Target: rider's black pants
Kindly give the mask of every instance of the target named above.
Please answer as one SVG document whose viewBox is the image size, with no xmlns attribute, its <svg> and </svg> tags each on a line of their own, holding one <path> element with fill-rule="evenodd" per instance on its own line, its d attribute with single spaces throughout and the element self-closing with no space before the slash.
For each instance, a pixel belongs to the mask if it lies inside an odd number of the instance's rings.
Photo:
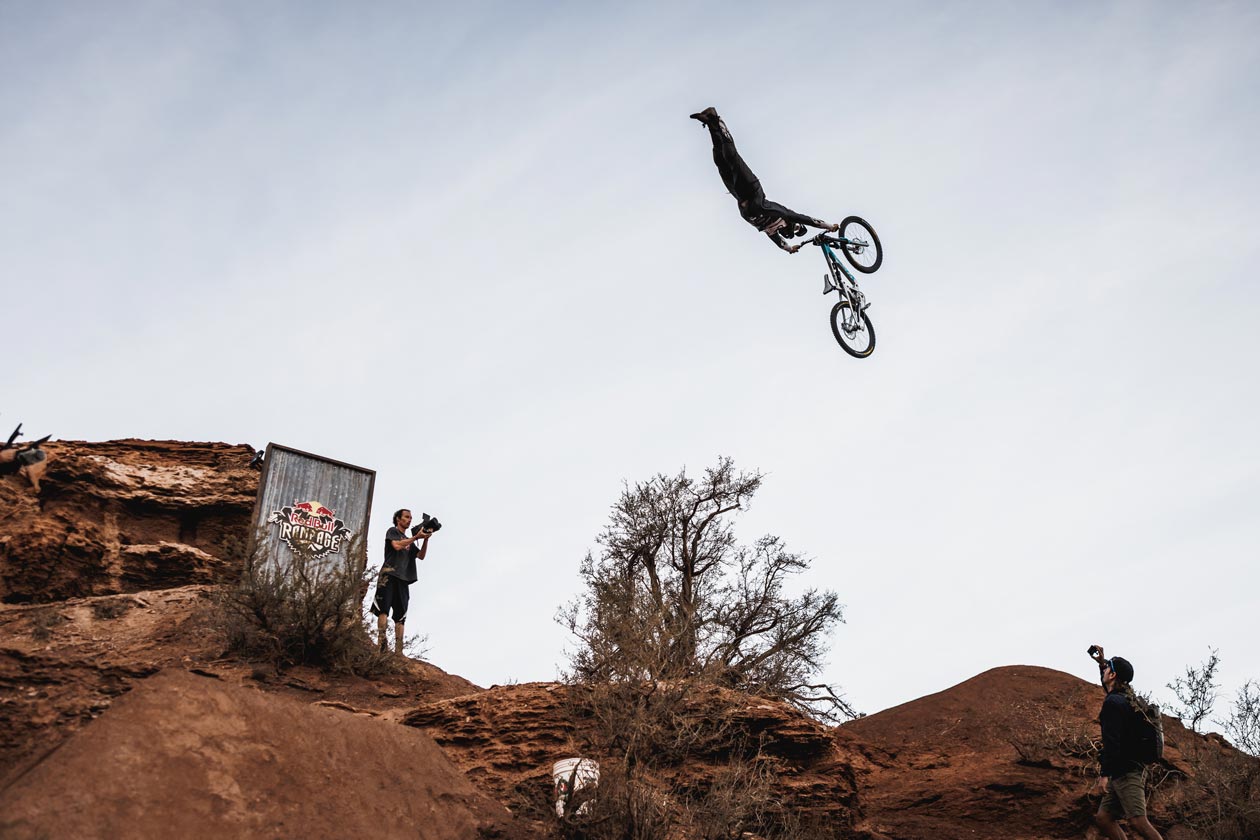
<svg viewBox="0 0 1260 840">
<path fill-rule="evenodd" d="M 741 215 L 754 226 L 769 215 L 782 217 L 789 222 L 821 227 L 826 226 L 818 220 L 796 212 L 778 203 L 767 200 L 759 180 L 739 154 L 731 136 L 724 123 L 720 119 L 709 126 L 713 147 L 713 156 L 720 175 L 727 189 L 739 202 Z"/>
<path fill-rule="evenodd" d="M 724 123 L 720 121 L 709 125 L 713 146 L 713 157 L 723 182 L 731 194 L 739 201 L 742 207 L 745 203 L 759 208 L 765 200 L 765 195 L 759 180 L 740 156 Z"/>
</svg>

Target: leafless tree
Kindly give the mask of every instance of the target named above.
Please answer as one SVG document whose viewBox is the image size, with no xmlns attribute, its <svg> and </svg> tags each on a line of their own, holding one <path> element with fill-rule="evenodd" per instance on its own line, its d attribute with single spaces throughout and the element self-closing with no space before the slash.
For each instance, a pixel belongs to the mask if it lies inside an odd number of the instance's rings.
<svg viewBox="0 0 1260 840">
<path fill-rule="evenodd" d="M 1219 662 L 1218 651 L 1211 648 L 1209 658 L 1197 667 L 1186 666 L 1184 675 L 1176 679 L 1167 685 L 1174 693 L 1182 707 L 1173 712 L 1195 732 L 1199 731 L 1200 725 L 1210 714 L 1217 698 L 1215 677 Z"/>
<path fill-rule="evenodd" d="M 1225 733 L 1239 749 L 1253 756 L 1260 757 L 1260 683 L 1249 679 L 1238 691 L 1229 717 L 1221 723 Z"/>
<path fill-rule="evenodd" d="M 745 692 L 781 698 L 822 719 L 834 722 L 855 716 L 852 709 L 833 687 L 817 680 L 832 629 L 844 619 L 836 593 L 809 589 L 793 597 L 784 591 L 789 578 L 809 568 L 809 559 L 787 550 L 782 540 L 768 534 L 749 546 L 737 543 L 732 518 L 747 508 L 764 478 L 759 472 L 738 472 L 730 458 L 724 458 L 697 479 L 682 471 L 675 476 L 661 475 L 625 488 L 613 506 L 608 527 L 598 538 L 599 554 L 588 554 L 579 570 L 587 591 L 561 612 L 561 619 L 579 643 L 571 658 L 572 676 L 580 682 L 703 680 Z"/>
</svg>

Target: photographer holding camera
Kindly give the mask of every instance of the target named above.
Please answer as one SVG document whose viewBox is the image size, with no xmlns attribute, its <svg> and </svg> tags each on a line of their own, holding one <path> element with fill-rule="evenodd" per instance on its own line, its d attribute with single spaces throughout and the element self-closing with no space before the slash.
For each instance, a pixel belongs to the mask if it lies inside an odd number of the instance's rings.
<svg viewBox="0 0 1260 840">
<path fill-rule="evenodd" d="M 1145 791 L 1146 767 L 1141 741 L 1139 701 L 1130 684 L 1134 675 L 1133 665 L 1121 657 L 1105 658 L 1102 645 L 1091 645 L 1086 652 L 1098 663 L 1102 685 L 1107 691 L 1099 717 L 1103 747 L 1099 756 L 1100 776 L 1091 793 L 1101 793 L 1103 797 L 1095 817 L 1096 824 L 1110 840 L 1126 840 L 1127 835 L 1116 820 L 1125 819 L 1133 830 L 1147 840 L 1162 840 L 1162 836 L 1147 819 Z"/>
<path fill-rule="evenodd" d="M 437 519 L 422 513 L 422 521 L 412 528 L 410 538 L 405 532 L 413 519 L 409 509 L 399 509 L 393 516 L 393 526 L 387 530 L 383 563 L 370 612 L 378 617 L 379 645 L 382 652 L 387 651 L 387 630 L 388 616 L 392 613 L 395 624 L 395 653 L 403 654 L 404 624 L 409 602 L 409 584 L 417 580 L 417 560 L 425 560 L 429 539 L 442 525 Z"/>
</svg>

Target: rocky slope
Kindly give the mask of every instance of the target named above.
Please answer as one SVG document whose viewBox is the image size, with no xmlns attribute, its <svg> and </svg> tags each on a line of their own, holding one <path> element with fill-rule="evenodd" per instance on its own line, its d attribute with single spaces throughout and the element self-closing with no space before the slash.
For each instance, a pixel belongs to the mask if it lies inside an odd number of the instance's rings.
<svg viewBox="0 0 1260 840">
<path fill-rule="evenodd" d="M 215 676 L 225 682 L 355 710 L 367 710 L 386 720 L 395 720 L 419 702 L 462 695 L 480 690 L 471 683 L 423 662 L 408 662 L 400 672 L 368 680 L 347 675 L 331 675 L 312 668 L 293 668 L 282 672 L 223 656 L 224 641 L 216 626 L 215 587 L 202 585 L 130 594 L 71 599 L 48 605 L 0 605 L 0 789 L 107 710 L 117 698 L 164 669 L 190 670 Z"/>
<path fill-rule="evenodd" d="M 49 443 L 51 462 L 38 496 L 19 476 L 0 477 L 0 793 L 0 836 L 344 836 L 366 832 L 385 837 L 559 837 L 551 810 L 551 764 L 577 754 L 607 760 L 563 685 L 538 683 L 481 689 L 428 663 L 411 661 L 373 680 L 294 667 L 281 672 L 226 655 L 216 599 L 236 577 L 259 475 L 247 468 L 251 447 L 189 442 Z M 1100 688 L 1070 675 L 1029 665 L 989 670 L 953 688 L 832 729 L 777 703 L 714 689 L 689 696 L 691 715 L 757 742 L 774 773 L 776 802 L 827 827 L 830 837 L 860 839 L 1095 838 L 1089 815 L 1098 807 L 1086 794 L 1093 776 Z M 1168 760 L 1153 774 L 1152 819 L 1169 840 L 1206 839 L 1213 801 L 1199 784 L 1224 767 L 1260 783 L 1258 765 L 1215 737 L 1203 738 L 1167 718 Z M 696 749 L 665 769 L 674 790 L 706 788 L 723 772 L 722 751 Z M 61 810 L 46 808 L 49 789 L 58 791 Z"/>
<path fill-rule="evenodd" d="M 240 555 L 258 484 L 258 473 L 247 467 L 254 450 L 245 445 L 124 440 L 101 443 L 55 442 L 46 444 L 48 467 L 38 496 L 20 476 L 0 477 L 0 603 L 48 603 L 71 597 L 144 591 L 233 579 L 237 567 L 232 558 Z"/>
<path fill-rule="evenodd" d="M 1099 801 L 1087 794 L 1097 775 L 1098 713 L 1104 695 L 1100 686 L 1059 671 L 1031 666 L 1010 666 L 992 669 L 952 688 L 843 725 L 838 732 L 853 738 L 863 757 L 855 760 L 867 828 L 898 838 L 930 837 L 945 840 L 1017 838 L 1075 838 L 1098 836 L 1091 822 Z M 1189 804 L 1187 798 L 1199 795 L 1192 784 L 1184 783 L 1199 771 L 1198 750 L 1220 751 L 1219 741 L 1189 732 L 1176 719 L 1164 716 L 1165 761 L 1151 770 L 1150 818 L 1169 840 L 1203 836 L 1178 825 Z"/>
<path fill-rule="evenodd" d="M 478 694 L 427 703 L 403 715 L 402 722 L 430 734 L 476 785 L 531 822 L 540 836 L 552 826 L 551 767 L 556 760 L 583 755 L 607 764 L 610 758 L 594 742 L 590 725 L 573 702 L 571 687 L 554 683 L 533 683 L 513 686 L 497 686 Z M 829 729 L 781 703 L 714 688 L 689 696 L 686 715 L 705 719 L 708 724 L 748 743 L 760 744 L 762 754 L 773 767 L 777 781 L 774 794 L 780 804 L 813 823 L 832 826 L 835 837 L 865 837 L 867 833 L 856 830 L 859 797 L 846 750 L 839 748 Z M 666 770 L 666 786 L 677 789 L 706 788 L 729 762 L 725 750 L 698 749 Z"/>
</svg>

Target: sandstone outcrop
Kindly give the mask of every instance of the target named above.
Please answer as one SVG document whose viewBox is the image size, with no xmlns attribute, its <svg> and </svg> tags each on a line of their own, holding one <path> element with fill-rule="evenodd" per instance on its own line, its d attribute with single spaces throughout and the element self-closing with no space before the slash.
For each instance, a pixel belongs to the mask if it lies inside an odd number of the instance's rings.
<svg viewBox="0 0 1260 840">
<path fill-rule="evenodd" d="M 54 602 L 72 597 L 144 591 L 235 579 L 242 557 L 260 474 L 248 467 L 253 450 L 247 445 L 124 440 L 101 443 L 66 441 L 47 443 L 48 467 L 38 495 L 21 476 L 0 476 L 0 603 Z"/>
<path fill-rule="evenodd" d="M 551 764 L 563 758 L 583 756 L 606 762 L 580 713 L 575 713 L 571 687 L 552 682 L 493 687 L 477 694 L 424 704 L 403 715 L 402 722 L 428 733 L 479 788 L 532 821 L 537 832 L 553 830 Z M 692 712 L 746 743 L 760 743 L 762 754 L 774 762 L 777 775 L 776 798 L 787 808 L 811 820 L 834 828 L 835 837 L 868 837 L 867 833 L 853 828 L 859 815 L 856 781 L 844 751 L 838 749 L 830 730 L 778 701 L 754 698 L 717 688 L 699 690 L 687 700 Z M 727 753 L 697 751 L 665 771 L 668 783 L 678 788 L 705 788 L 727 763 Z"/>
</svg>

